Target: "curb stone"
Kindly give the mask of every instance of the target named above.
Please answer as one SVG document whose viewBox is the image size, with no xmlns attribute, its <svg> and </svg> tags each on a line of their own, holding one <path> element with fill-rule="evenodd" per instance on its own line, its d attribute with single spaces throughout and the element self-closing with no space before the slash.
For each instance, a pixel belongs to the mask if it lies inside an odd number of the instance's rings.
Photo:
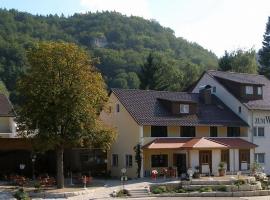
<svg viewBox="0 0 270 200">
<path fill-rule="evenodd" d="M 79 196 L 92 193 L 96 191 L 94 190 L 83 190 L 79 191 L 71 192 L 55 193 L 48 193 L 44 192 L 36 193 L 32 192 L 28 195 L 31 197 L 40 198 L 67 198 L 72 197 Z"/>
<path fill-rule="evenodd" d="M 154 194 L 150 194 L 146 197 L 240 197 L 259 196 L 265 196 L 270 195 L 270 190 L 259 190 L 255 191 L 245 191 L 227 192 L 206 192 L 198 193 L 200 192 L 188 193 L 174 193 Z M 134 198 L 136 198 L 135 195 Z"/>
</svg>

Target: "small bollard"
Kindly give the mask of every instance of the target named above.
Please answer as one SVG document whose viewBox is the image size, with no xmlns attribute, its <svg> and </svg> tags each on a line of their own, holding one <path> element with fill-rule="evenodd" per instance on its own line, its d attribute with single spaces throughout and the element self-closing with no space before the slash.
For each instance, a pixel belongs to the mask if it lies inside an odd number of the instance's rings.
<svg viewBox="0 0 270 200">
<path fill-rule="evenodd" d="M 86 182 L 87 184 L 86 176 L 83 176 L 84 189 L 86 189 Z"/>
</svg>

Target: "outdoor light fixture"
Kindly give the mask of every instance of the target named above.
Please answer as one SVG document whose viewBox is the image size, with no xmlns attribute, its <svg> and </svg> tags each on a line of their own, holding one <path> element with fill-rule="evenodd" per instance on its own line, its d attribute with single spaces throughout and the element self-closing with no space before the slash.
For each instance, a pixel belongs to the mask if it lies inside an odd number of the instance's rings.
<svg viewBox="0 0 270 200">
<path fill-rule="evenodd" d="M 19 165 L 20 170 L 24 170 L 26 165 L 22 163 L 22 164 Z"/>
</svg>

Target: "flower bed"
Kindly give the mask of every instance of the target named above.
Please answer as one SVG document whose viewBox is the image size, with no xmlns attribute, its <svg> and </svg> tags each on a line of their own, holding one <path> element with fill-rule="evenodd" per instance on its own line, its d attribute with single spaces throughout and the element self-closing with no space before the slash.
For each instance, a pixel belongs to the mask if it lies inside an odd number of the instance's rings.
<svg viewBox="0 0 270 200">
<path fill-rule="evenodd" d="M 154 184 L 150 186 L 150 190 L 153 194 L 157 195 L 166 196 L 245 196 L 247 191 L 248 196 L 254 196 L 255 194 L 260 195 L 268 195 L 268 190 L 262 192 L 262 194 L 259 193 L 262 189 L 260 181 L 250 182 L 243 180 L 236 180 L 233 184 L 229 185 L 191 185 L 178 183 L 162 184 Z M 180 195 L 177 194 L 182 194 Z"/>
</svg>

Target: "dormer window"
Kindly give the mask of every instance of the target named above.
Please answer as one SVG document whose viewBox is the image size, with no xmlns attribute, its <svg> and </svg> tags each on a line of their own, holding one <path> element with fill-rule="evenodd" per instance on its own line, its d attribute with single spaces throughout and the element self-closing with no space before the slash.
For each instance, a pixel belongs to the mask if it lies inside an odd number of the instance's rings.
<svg viewBox="0 0 270 200">
<path fill-rule="evenodd" d="M 180 112 L 181 114 L 185 114 L 189 113 L 189 104 L 180 104 Z"/>
<path fill-rule="evenodd" d="M 257 89 L 257 93 L 258 95 L 262 95 L 262 87 L 258 87 Z"/>
<path fill-rule="evenodd" d="M 248 95 L 252 95 L 253 93 L 253 86 L 245 86 L 245 93 Z"/>
</svg>

